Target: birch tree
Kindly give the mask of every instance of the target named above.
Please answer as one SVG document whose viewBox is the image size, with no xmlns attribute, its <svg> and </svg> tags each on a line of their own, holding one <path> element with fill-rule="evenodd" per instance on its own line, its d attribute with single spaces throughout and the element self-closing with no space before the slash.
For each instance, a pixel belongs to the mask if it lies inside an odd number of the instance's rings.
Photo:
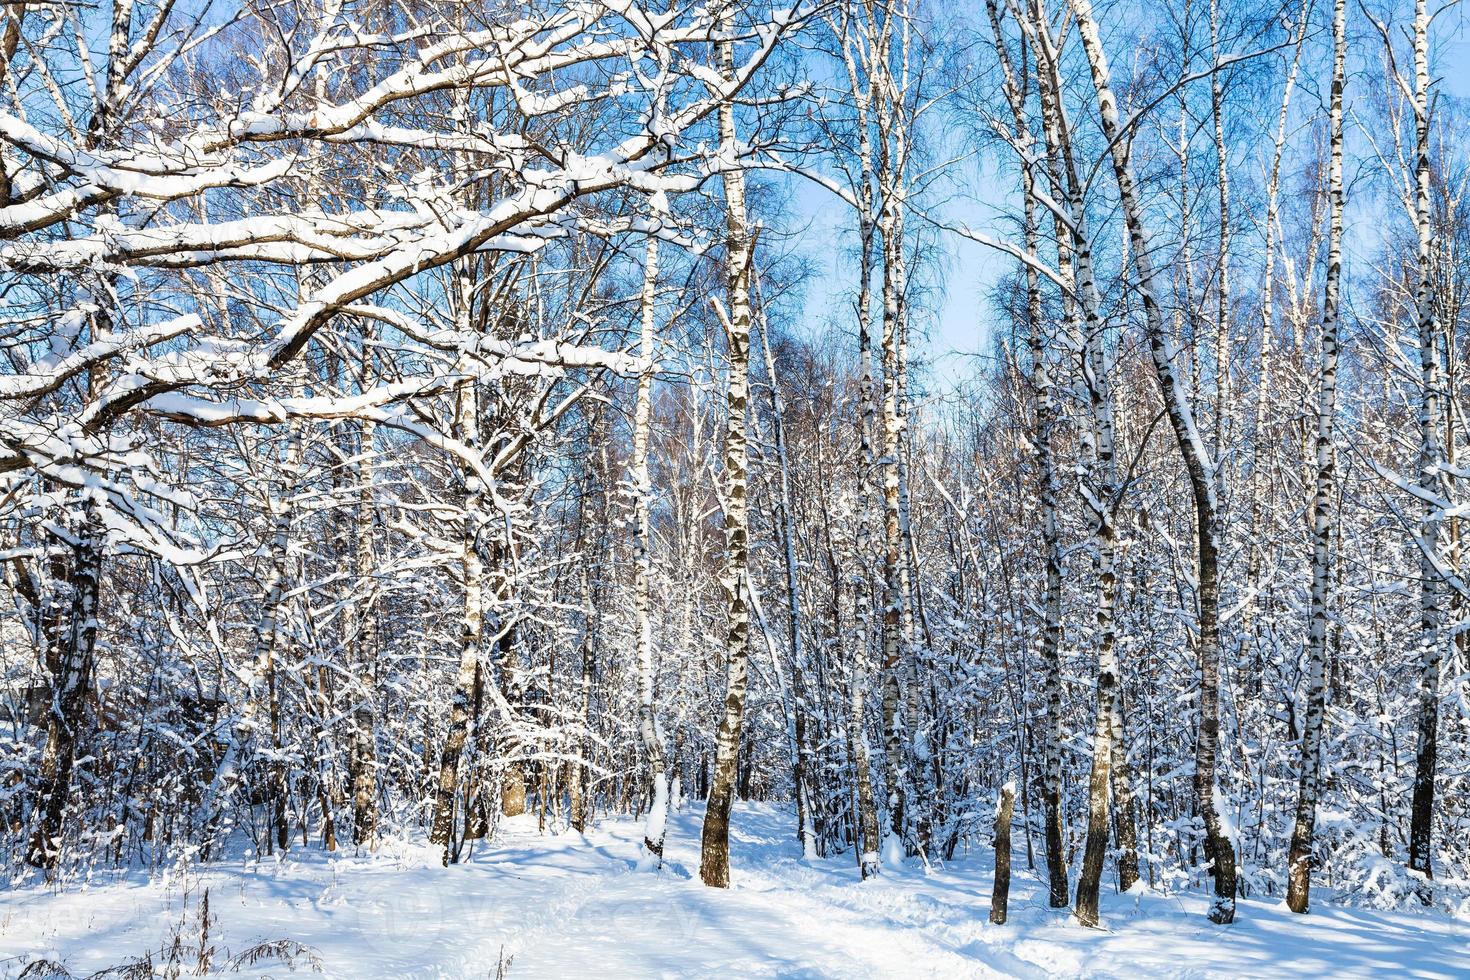
<svg viewBox="0 0 1470 980">
<path fill-rule="evenodd" d="M 658 256 L 657 238 L 650 237 L 646 246 L 640 302 L 640 352 L 646 364 L 638 379 L 634 424 L 634 440 L 631 473 L 634 497 L 636 549 L 634 594 L 639 692 L 639 728 L 651 771 L 652 793 L 644 836 L 644 847 L 659 865 L 662 861 L 669 795 L 663 744 L 654 707 L 655 657 L 651 611 L 652 557 L 651 499 L 653 491 L 648 460 L 654 373 Z"/>
<path fill-rule="evenodd" d="M 1322 320 L 1315 449 L 1316 462 L 1315 489 L 1312 510 L 1312 583 L 1310 621 L 1306 659 L 1307 709 L 1303 722 L 1299 795 L 1288 861 L 1288 906 L 1297 913 L 1309 911 L 1310 872 L 1320 778 L 1326 689 L 1325 678 L 1334 531 L 1333 501 L 1336 455 L 1337 371 L 1344 198 L 1343 177 L 1343 101 L 1346 53 L 1346 4 L 1340 0 L 1334 4 L 1329 153 L 1330 230 Z"/>
<path fill-rule="evenodd" d="M 1046 569 L 1041 654 L 1044 698 L 1042 784 L 1044 833 L 1051 908 L 1068 906 L 1068 881 L 1061 808 L 1061 672 L 1063 552 L 1058 513 L 1061 484 L 1053 447 L 1057 418 L 1043 317 L 1040 277 L 1035 267 L 1040 257 L 1040 211 L 1036 183 L 1040 176 L 1032 161 L 1034 140 L 1026 105 L 1026 94 L 1005 42 L 999 10 L 994 0 L 987 0 L 987 12 L 1011 112 L 1011 138 L 1021 166 L 1025 247 L 1029 262 L 1025 268 L 1027 325 L 1035 420 L 1034 440 L 1041 497 L 1042 534 Z M 1051 63 L 1037 33 L 1039 22 L 1028 35 L 1037 49 L 1036 71 L 1048 136 L 1046 148 L 1052 176 L 1052 200 L 1069 200 L 1060 178 L 1057 154 L 1061 153 L 1058 106 L 1048 70 Z M 1069 226 L 1061 216 L 1052 216 L 1060 246 L 1059 267 L 1071 269 L 1071 250 L 1065 243 Z M 1074 309 L 1075 294 L 1068 291 L 1063 300 L 1069 310 Z"/>
<path fill-rule="evenodd" d="M 1234 921 L 1236 891 L 1236 857 L 1233 844 L 1224 833 L 1217 797 L 1217 762 L 1219 743 L 1219 550 L 1218 504 L 1215 464 L 1203 442 L 1187 394 L 1176 370 L 1177 351 L 1163 321 L 1142 207 L 1138 199 L 1129 148 L 1113 90 L 1109 65 L 1088 0 L 1072 0 L 1071 6 L 1090 67 L 1103 135 L 1107 139 L 1129 240 L 1139 293 L 1144 307 L 1148 341 L 1168 416 L 1190 481 L 1197 521 L 1198 617 L 1197 657 L 1200 681 L 1200 719 L 1197 733 L 1194 777 L 1197 805 L 1204 823 L 1206 854 L 1212 865 L 1216 899 L 1208 916 L 1219 924 Z"/>
<path fill-rule="evenodd" d="M 724 707 L 720 717 L 713 780 L 702 830 L 701 877 L 706 886 L 729 887 L 729 825 L 739 758 L 746 697 L 751 612 L 748 591 L 749 536 L 747 490 L 747 435 L 749 388 L 750 279 L 754 239 L 747 221 L 744 171 L 739 165 L 734 107 L 727 99 L 718 110 L 719 137 L 725 168 L 722 174 L 725 202 L 725 306 L 716 306 L 727 341 L 726 422 L 722 484 L 726 554 L 722 581 L 727 594 L 727 631 L 725 649 L 728 674 Z M 727 7 L 721 14 L 717 55 L 720 76 L 728 86 L 734 76 L 734 11 Z"/>
</svg>

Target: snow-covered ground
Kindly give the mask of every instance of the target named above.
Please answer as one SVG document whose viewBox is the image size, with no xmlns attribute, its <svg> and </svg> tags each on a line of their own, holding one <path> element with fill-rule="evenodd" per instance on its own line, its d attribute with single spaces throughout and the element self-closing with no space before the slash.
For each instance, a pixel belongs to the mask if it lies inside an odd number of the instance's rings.
<svg viewBox="0 0 1470 980">
<path fill-rule="evenodd" d="M 990 861 L 979 855 L 928 874 L 915 867 L 861 884 L 846 857 L 802 863 L 786 811 L 754 805 L 738 808 L 734 822 L 732 890 L 705 889 L 697 879 L 699 811 L 688 810 L 672 819 L 666 869 L 656 874 L 638 867 L 640 824 L 609 819 L 590 835 L 538 835 L 533 822 L 512 821 L 467 864 L 441 869 L 428 848 L 387 848 L 374 859 L 293 851 L 289 861 L 212 866 L 168 881 L 135 877 L 103 885 L 19 889 L 0 896 L 0 976 L 13 977 L 37 957 L 58 961 L 76 978 L 158 951 L 179 936 L 182 947 L 197 945 L 200 898 L 209 889 L 215 967 L 260 942 L 289 939 L 311 947 L 323 973 L 334 978 L 495 977 L 501 956 L 509 958 L 508 978 L 637 977 L 1130 977 L 1470 977 L 1470 923 L 1435 914 L 1377 912 L 1319 903 L 1310 917 L 1293 916 L 1276 902 L 1244 901 L 1234 927 L 1209 925 L 1201 896 L 1105 895 L 1105 930 L 1085 930 L 1045 905 L 1038 881 L 1017 869 L 1007 926 L 989 926 Z M 241 975 L 284 975 L 284 963 L 264 958 Z"/>
</svg>

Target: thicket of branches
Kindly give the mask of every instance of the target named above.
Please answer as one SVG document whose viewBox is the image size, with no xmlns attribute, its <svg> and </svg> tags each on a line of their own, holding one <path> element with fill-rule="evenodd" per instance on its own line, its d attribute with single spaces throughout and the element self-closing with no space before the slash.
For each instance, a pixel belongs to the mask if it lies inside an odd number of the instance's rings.
<svg viewBox="0 0 1470 980">
<path fill-rule="evenodd" d="M 117 0 L 98 5 L 10 3 L 0 12 L 0 568 L 0 827 L 12 876 L 217 858 L 238 848 L 371 847 L 386 835 L 423 833 L 458 862 L 508 814 L 583 830 L 605 813 L 646 813 L 648 852 L 661 857 L 668 809 L 708 797 L 701 874 L 727 885 L 732 799 L 788 800 L 807 856 L 848 853 L 863 878 L 904 859 L 940 862 L 991 842 L 998 795 L 1015 793 L 1016 845 L 1085 924 L 1095 924 L 1100 885 L 1214 889 L 1213 919 L 1230 921 L 1238 895 L 1282 895 L 1304 912 L 1313 880 L 1354 901 L 1464 904 L 1470 865 L 1470 676 L 1461 530 L 1470 214 L 1461 107 L 1434 71 L 1457 12 L 1395 2 L 1164 2 L 1094 10 L 1088 0 L 994 0 L 959 10 L 910 0 L 845 0 L 794 7 L 611 0 L 252 2 L 235 8 Z M 937 278 L 966 276 L 964 240 L 999 254 L 1011 268 L 974 318 L 991 347 L 951 386 L 914 353 L 935 323 Z M 844 252 L 832 310 L 803 305 L 806 256 Z M 799 233 L 814 199 L 851 229 L 840 243 L 812 243 Z"/>
</svg>

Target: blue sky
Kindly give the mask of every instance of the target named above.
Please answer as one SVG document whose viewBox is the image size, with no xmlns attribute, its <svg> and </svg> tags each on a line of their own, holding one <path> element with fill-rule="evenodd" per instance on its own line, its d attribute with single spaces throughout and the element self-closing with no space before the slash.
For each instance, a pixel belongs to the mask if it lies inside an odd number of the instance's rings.
<svg viewBox="0 0 1470 980">
<path fill-rule="evenodd" d="M 919 344 L 919 352 L 931 360 L 934 379 L 942 387 L 969 373 L 970 355 L 988 351 L 989 291 L 1014 265 L 1014 261 L 986 247 L 948 233 L 923 228 L 923 221 L 914 217 L 913 226 L 941 244 L 935 270 L 941 280 L 918 313 L 928 336 Z M 819 332 L 830 323 L 852 328 L 852 301 L 856 288 L 855 219 L 851 209 L 811 182 L 800 181 L 795 189 L 790 229 L 804 228 L 798 246 L 813 268 L 814 278 L 808 289 L 806 310 L 809 332 Z M 961 168 L 974 190 L 964 197 L 952 195 L 935 209 L 940 220 L 963 224 L 1004 237 L 1007 229 L 997 220 L 1000 210 L 972 198 L 979 196 L 1005 207 L 1012 203 L 1014 192 L 1005 176 L 972 164 Z"/>
<path fill-rule="evenodd" d="M 940 238 L 938 295 L 927 300 L 922 317 L 927 336 L 918 344 L 918 352 L 930 361 L 933 386 L 941 391 L 971 372 L 974 354 L 989 353 L 990 294 L 997 281 L 1014 267 L 1014 260 L 965 238 L 929 229 Z M 793 203 L 795 212 L 785 224 L 791 231 L 804 228 L 796 245 L 813 267 L 814 279 L 808 288 L 806 307 L 807 333 L 817 333 L 830 324 L 852 328 L 851 303 L 856 281 L 854 218 L 849 208 L 811 182 L 795 179 Z M 1014 180 L 989 161 L 970 160 L 958 167 L 954 183 L 966 185 L 963 193 L 954 189 L 934 210 L 941 220 L 989 232 L 997 237 L 1012 237 L 1003 217 L 1006 209 L 1016 206 Z M 1470 12 L 1470 3 L 1444 14 L 1435 24 L 1436 46 L 1434 65 L 1442 91 L 1458 98 L 1470 98 Z"/>
</svg>

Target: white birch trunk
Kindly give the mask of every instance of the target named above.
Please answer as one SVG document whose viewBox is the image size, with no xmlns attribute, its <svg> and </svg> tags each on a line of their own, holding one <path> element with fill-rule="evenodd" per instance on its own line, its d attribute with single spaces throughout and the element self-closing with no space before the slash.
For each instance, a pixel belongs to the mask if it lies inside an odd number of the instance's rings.
<svg viewBox="0 0 1470 980">
<path fill-rule="evenodd" d="M 1311 864 L 1317 806 L 1320 796 L 1323 734 L 1326 693 L 1325 675 L 1332 568 L 1331 546 L 1334 534 L 1335 430 L 1339 319 L 1339 301 L 1344 203 L 1343 170 L 1343 101 L 1346 49 L 1346 0 L 1335 0 L 1333 20 L 1334 46 L 1330 110 L 1330 161 L 1329 166 L 1330 224 L 1321 336 L 1321 358 L 1318 387 L 1315 456 L 1316 468 L 1312 518 L 1312 579 L 1310 615 L 1306 654 L 1306 711 L 1303 719 L 1298 800 L 1289 851 L 1287 905 L 1293 912 L 1306 913 L 1309 907 Z"/>
<path fill-rule="evenodd" d="M 654 709 L 654 681 L 656 670 L 651 611 L 652 550 L 651 511 L 652 487 L 648 457 L 652 407 L 652 388 L 656 366 L 654 360 L 658 244 L 655 236 L 650 235 L 646 246 L 641 307 L 640 355 L 647 361 L 639 377 L 634 417 L 634 444 L 631 464 L 635 506 L 635 547 L 634 594 L 638 673 L 639 729 L 650 768 L 651 802 L 645 823 L 644 846 L 658 868 L 662 862 L 669 798 L 664 748 Z"/>
<path fill-rule="evenodd" d="M 1432 217 L 1430 207 L 1429 116 L 1430 110 L 1430 81 L 1428 65 L 1428 33 L 1430 21 L 1426 0 L 1416 0 L 1414 24 L 1414 87 L 1415 143 L 1414 216 L 1418 243 L 1416 301 L 1421 378 L 1419 477 L 1423 498 L 1420 502 L 1420 681 L 1416 755 L 1411 808 L 1409 868 L 1427 879 L 1433 879 L 1433 824 L 1438 742 L 1439 683 L 1444 643 L 1441 557 L 1443 532 L 1439 505 L 1434 500 L 1444 497 L 1443 453 L 1440 441 L 1440 331 L 1433 299 L 1433 273 L 1431 261 Z"/>
<path fill-rule="evenodd" d="M 434 807 L 430 840 L 442 848 L 441 859 L 445 866 L 457 859 L 455 827 L 456 803 L 459 795 L 461 761 L 472 729 L 476 688 L 483 680 L 482 648 L 484 617 L 484 564 L 479 551 L 479 534 L 485 523 L 483 496 L 487 488 L 475 470 L 464 468 L 465 497 L 459 523 L 461 572 L 463 593 L 456 678 L 452 696 L 448 728 L 438 757 Z M 459 440 L 473 450 L 480 448 L 479 401 L 474 381 L 461 383 L 456 394 L 456 426 Z M 472 295 L 465 270 L 456 269 L 454 276 L 456 319 L 468 327 Z"/>
<path fill-rule="evenodd" d="M 1041 789 L 1050 907 L 1062 908 L 1068 905 L 1068 873 L 1061 808 L 1062 779 L 1061 744 L 1062 679 L 1060 657 L 1062 637 L 1063 560 L 1058 508 L 1061 484 L 1052 443 L 1058 415 L 1042 322 L 1042 300 L 1036 268 L 1026 265 L 1028 333 L 1034 417 L 1033 439 L 1037 459 L 1045 569 L 1044 615 L 1041 648 L 1043 715 Z M 1039 259 L 1039 230 L 1032 134 L 1019 81 L 1004 40 L 996 1 L 987 0 L 987 12 L 1003 71 L 1021 169 L 1027 256 Z M 1047 48 L 1036 51 L 1036 74 L 1041 100 L 1052 196 L 1057 201 L 1068 200 L 1062 183 L 1058 141 L 1059 122 L 1050 92 Z M 1059 263 L 1064 279 L 1072 267 L 1066 222 L 1054 214 Z M 1070 331 L 1075 329 L 1076 298 L 1070 293 L 1064 293 L 1063 304 Z M 1041 24 L 1022 25 L 1034 39 Z"/>
<path fill-rule="evenodd" d="M 729 887 L 729 823 L 739 759 L 747 683 L 750 623 L 748 588 L 747 418 L 749 394 L 750 281 L 753 245 L 746 215 L 744 172 L 740 164 L 733 103 L 725 101 L 718 110 L 726 217 L 726 286 L 728 313 L 724 317 L 728 338 L 727 415 L 724 453 L 723 496 L 726 555 L 724 582 L 727 594 L 727 691 L 716 740 L 715 770 L 702 832 L 701 878 L 708 887 Z M 719 75 L 729 85 L 734 74 L 734 7 L 727 6 L 721 16 L 717 46 Z"/>
<path fill-rule="evenodd" d="M 871 478 L 876 466 L 874 447 L 876 399 L 872 352 L 872 280 L 875 246 L 873 150 L 870 131 L 873 86 L 871 78 L 861 81 L 854 48 L 862 46 L 849 19 L 843 26 L 843 55 L 856 115 L 859 146 L 859 175 L 857 193 L 860 250 L 859 287 L 856 308 L 858 326 L 860 383 L 859 427 L 861 478 L 857 540 L 860 584 L 853 601 L 855 629 L 849 641 L 851 649 L 847 735 L 853 770 L 857 862 L 863 880 L 880 873 L 880 831 L 871 771 L 871 754 L 866 725 L 866 696 L 871 667 L 869 653 L 870 615 L 874 590 L 867 566 L 872 546 L 871 516 L 873 495 Z M 841 603 L 834 595 L 834 618 L 840 622 Z"/>
</svg>

